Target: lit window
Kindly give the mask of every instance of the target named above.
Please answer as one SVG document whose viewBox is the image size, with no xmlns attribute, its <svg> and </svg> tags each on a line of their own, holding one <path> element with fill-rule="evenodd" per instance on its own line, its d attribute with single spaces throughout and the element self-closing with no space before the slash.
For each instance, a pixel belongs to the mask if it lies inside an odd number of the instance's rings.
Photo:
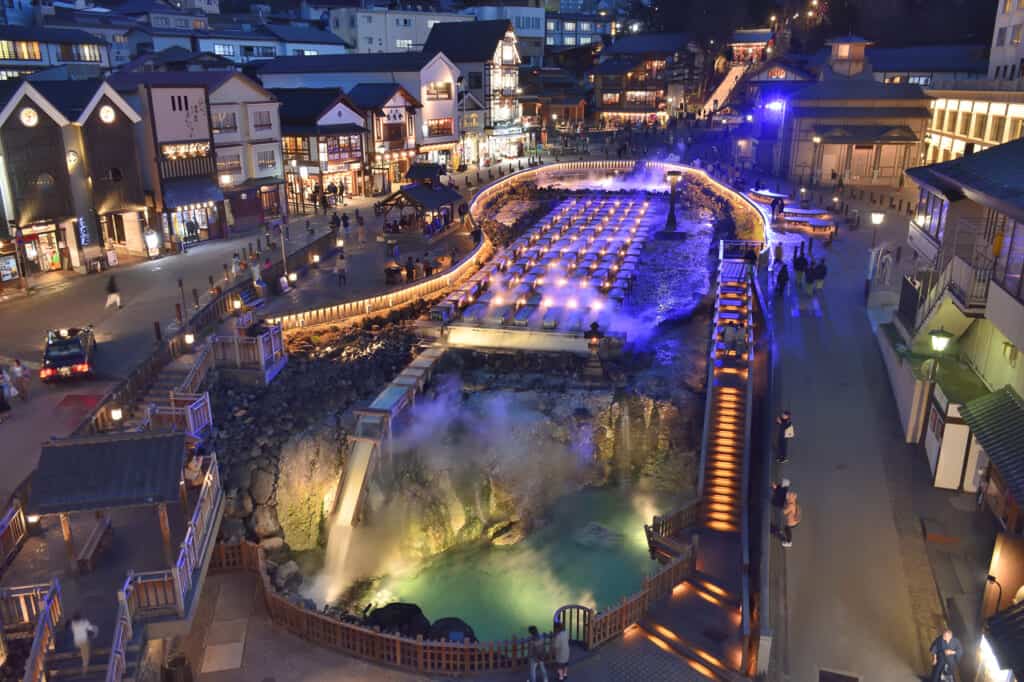
<svg viewBox="0 0 1024 682">
<path fill-rule="evenodd" d="M 453 118 L 441 118 L 439 119 L 428 119 L 427 123 L 428 137 L 450 136 L 453 135 Z"/>
<path fill-rule="evenodd" d="M 397 49 L 412 49 L 413 43 L 412 39 L 396 39 L 395 43 Z"/>
<path fill-rule="evenodd" d="M 1014 45 L 1021 45 L 1022 41 L 1022 29 L 1024 29 L 1024 25 L 1020 24 L 1017 24 L 1012 27 L 1011 42 Z"/>
<path fill-rule="evenodd" d="M 237 174 L 242 172 L 241 158 L 239 154 L 217 154 L 217 172 L 223 174 Z"/>
<path fill-rule="evenodd" d="M 581 22 L 579 26 L 581 32 L 588 32 L 592 30 L 591 26 L 591 22 Z"/>
<path fill-rule="evenodd" d="M 549 31 L 556 31 L 557 29 L 557 22 L 552 20 L 550 20 L 546 22 L 546 30 Z"/>
<path fill-rule="evenodd" d="M 426 101 L 450 100 L 452 97 L 452 83 L 449 81 L 440 81 L 428 83 L 426 87 Z"/>
<path fill-rule="evenodd" d="M 547 35 L 545 38 L 545 44 L 548 45 L 555 45 L 556 43 L 555 36 L 551 35 Z"/>
<path fill-rule="evenodd" d="M 234 56 L 235 52 L 235 46 L 230 44 L 214 43 L 214 54 L 222 56 Z"/>
<path fill-rule="evenodd" d="M 566 21 L 564 24 L 564 31 L 569 32 L 576 32 L 576 22 Z"/>
<path fill-rule="evenodd" d="M 273 169 L 276 165 L 276 155 L 274 150 L 269 150 L 265 151 L 259 151 L 257 154 L 257 165 L 260 170 L 264 170 Z"/>
<path fill-rule="evenodd" d="M 253 127 L 257 130 L 264 130 L 272 128 L 272 116 L 270 111 L 253 111 Z"/>
<path fill-rule="evenodd" d="M 563 38 L 563 44 L 568 46 L 576 45 L 576 37 L 571 35 L 564 35 Z"/>
</svg>

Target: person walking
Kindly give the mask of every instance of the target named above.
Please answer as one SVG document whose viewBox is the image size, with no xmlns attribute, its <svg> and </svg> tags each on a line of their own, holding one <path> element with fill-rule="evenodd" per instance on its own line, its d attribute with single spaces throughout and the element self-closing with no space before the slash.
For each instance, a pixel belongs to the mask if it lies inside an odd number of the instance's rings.
<svg viewBox="0 0 1024 682">
<path fill-rule="evenodd" d="M 817 265 L 812 260 L 807 266 L 804 275 L 804 292 L 809 295 L 813 293 L 817 274 Z"/>
<path fill-rule="evenodd" d="M 781 543 L 782 547 L 788 548 L 792 547 L 792 529 L 799 525 L 802 519 L 802 512 L 797 499 L 797 493 L 790 491 L 785 494 L 785 503 L 782 511 L 783 523 L 780 535 Z"/>
<path fill-rule="evenodd" d="M 366 242 L 367 233 L 365 225 L 365 218 L 361 215 L 357 213 L 356 217 L 357 233 L 357 239 L 359 244 L 365 244 Z"/>
<path fill-rule="evenodd" d="M 340 216 L 336 210 L 330 218 L 330 224 L 333 235 L 337 238 L 339 229 L 340 229 L 341 221 Z"/>
<path fill-rule="evenodd" d="M 333 269 L 338 281 L 339 286 L 347 285 L 347 265 L 343 249 L 338 254 L 336 258 L 334 267 Z"/>
<path fill-rule="evenodd" d="M 545 682 L 549 682 L 544 661 L 545 651 L 544 643 L 536 626 L 531 624 L 528 629 L 529 634 L 528 647 L 528 659 L 530 682 L 537 682 L 537 670 L 540 669 L 540 676 Z"/>
<path fill-rule="evenodd" d="M 415 265 L 412 256 L 408 256 L 405 264 L 406 280 L 408 282 L 414 281 L 415 277 Z"/>
<path fill-rule="evenodd" d="M 423 279 L 425 275 L 425 271 L 423 263 L 420 258 L 416 258 L 414 268 L 415 280 Z"/>
<path fill-rule="evenodd" d="M 239 254 L 235 252 L 232 257 L 232 261 L 231 270 L 232 278 L 236 278 L 239 273 L 241 265 L 241 259 Z"/>
<path fill-rule="evenodd" d="M 773 252 L 773 266 L 777 269 L 783 264 L 784 258 L 783 246 L 782 246 L 781 242 L 776 242 Z"/>
<path fill-rule="evenodd" d="M 568 666 L 570 655 L 570 647 L 569 634 L 563 621 L 558 621 L 554 626 L 553 650 L 556 666 L 557 680 L 566 680 L 568 677 Z"/>
<path fill-rule="evenodd" d="M 341 216 L 341 221 L 345 240 L 348 241 L 350 234 L 350 219 L 348 213 L 344 212 Z"/>
<path fill-rule="evenodd" d="M 30 378 L 28 370 L 19 359 L 14 359 L 10 372 L 13 384 L 15 387 L 23 402 L 27 402 L 29 398 L 29 386 Z"/>
<path fill-rule="evenodd" d="M 123 308 L 121 298 L 115 276 L 113 275 L 109 277 L 106 289 L 107 296 L 106 300 L 105 309 L 110 307 L 114 304 L 119 311 Z"/>
<path fill-rule="evenodd" d="M 783 261 L 780 265 L 776 278 L 776 285 L 775 292 L 777 296 L 781 296 L 785 294 L 789 279 L 789 272 L 787 264 Z"/>
<path fill-rule="evenodd" d="M 932 670 L 930 682 L 953 682 L 956 668 L 963 655 L 962 645 L 949 628 L 945 628 L 941 635 L 934 640 L 930 648 L 932 659 Z"/>
<path fill-rule="evenodd" d="M 87 675 L 91 652 L 91 640 L 98 635 L 99 629 L 87 619 L 82 616 L 80 612 L 75 612 L 69 624 L 72 632 L 73 643 L 79 650 L 82 660 L 82 675 Z"/>
<path fill-rule="evenodd" d="M 815 267 L 815 291 L 820 293 L 823 289 L 824 283 L 828 270 L 824 260 L 822 258 Z"/>
<path fill-rule="evenodd" d="M 19 396 L 19 390 L 15 385 L 11 376 L 6 366 L 0 366 L 0 396 L 8 405 L 13 402 L 15 397 Z"/>
<path fill-rule="evenodd" d="M 796 286 L 802 289 L 808 264 L 801 249 L 796 255 L 793 260 L 793 267 L 796 277 Z"/>
<path fill-rule="evenodd" d="M 788 442 L 795 437 L 795 427 L 793 423 L 791 412 L 788 410 L 784 410 L 776 417 L 777 431 L 776 437 L 777 445 L 776 461 L 780 463 L 785 463 L 788 459 Z"/>
<path fill-rule="evenodd" d="M 252 279 L 254 285 L 258 285 L 260 281 L 261 275 L 261 267 L 257 258 L 253 263 L 251 269 Z"/>
</svg>

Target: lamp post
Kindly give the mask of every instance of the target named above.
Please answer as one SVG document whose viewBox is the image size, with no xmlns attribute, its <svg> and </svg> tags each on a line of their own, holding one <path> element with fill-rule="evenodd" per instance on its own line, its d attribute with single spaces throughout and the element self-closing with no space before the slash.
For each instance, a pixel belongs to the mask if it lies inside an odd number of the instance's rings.
<svg viewBox="0 0 1024 682">
<path fill-rule="evenodd" d="M 998 613 L 1000 610 L 1001 601 L 1002 597 L 1002 587 L 996 576 L 989 574 L 986 578 L 986 582 L 993 584 L 998 588 L 997 599 L 996 605 L 993 613 Z"/>
<path fill-rule="evenodd" d="M 930 366 L 928 374 L 928 381 L 934 384 L 937 371 L 938 363 L 941 356 L 945 351 L 953 337 L 951 333 L 945 331 L 941 326 L 939 329 L 929 331 L 930 342 L 934 357 L 930 359 Z"/>
<path fill-rule="evenodd" d="M 676 188 L 682 176 L 681 170 L 671 170 L 666 173 L 666 178 L 670 186 L 670 199 L 667 219 L 666 224 L 666 229 L 672 229 L 676 228 L 677 222 L 675 214 L 676 202 Z"/>
<path fill-rule="evenodd" d="M 874 249 L 877 241 L 877 233 L 879 228 L 884 222 L 885 218 L 885 214 L 881 212 L 872 212 L 870 217 L 873 228 L 872 233 L 872 241 L 871 248 Z"/>
</svg>

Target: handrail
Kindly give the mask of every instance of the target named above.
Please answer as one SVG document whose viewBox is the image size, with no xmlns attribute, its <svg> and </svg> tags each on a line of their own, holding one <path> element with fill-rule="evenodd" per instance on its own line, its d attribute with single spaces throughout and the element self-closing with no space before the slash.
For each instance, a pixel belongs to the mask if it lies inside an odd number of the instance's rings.
<svg viewBox="0 0 1024 682">
<path fill-rule="evenodd" d="M 43 602 L 43 608 L 39 613 L 34 633 L 33 643 L 28 657 L 26 661 L 23 682 L 43 682 L 47 679 L 46 670 L 46 652 L 52 648 L 56 635 L 57 626 L 63 616 L 61 592 L 58 580 L 55 577 L 51 583 Z"/>
<path fill-rule="evenodd" d="M 27 524 L 23 510 L 20 505 L 14 504 L 0 520 L 0 568 L 6 565 L 17 551 L 27 534 Z"/>
<path fill-rule="evenodd" d="M 134 589 L 135 584 L 131 573 L 129 573 L 122 590 L 118 592 L 118 606 L 117 617 L 106 676 L 106 682 L 120 682 L 125 674 L 127 665 L 126 659 L 128 646 L 134 636 L 133 617 L 131 611 L 129 598 Z"/>
<path fill-rule="evenodd" d="M 0 588 L 0 631 L 12 629 L 36 623 L 47 593 L 51 585 L 49 582 L 4 588 Z"/>
</svg>

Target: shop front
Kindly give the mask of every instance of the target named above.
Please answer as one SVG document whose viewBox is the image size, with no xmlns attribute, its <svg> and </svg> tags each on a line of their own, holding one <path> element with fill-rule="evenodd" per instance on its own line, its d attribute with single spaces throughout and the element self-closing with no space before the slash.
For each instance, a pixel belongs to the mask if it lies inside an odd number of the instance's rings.
<svg viewBox="0 0 1024 682">
<path fill-rule="evenodd" d="M 330 164 L 328 169 L 322 169 L 315 161 L 293 161 L 286 169 L 285 183 L 288 207 L 291 213 L 304 215 L 313 214 L 322 211 L 324 195 L 327 200 L 328 211 L 341 206 L 346 197 L 363 196 L 366 192 L 366 182 L 362 171 L 363 167 L 360 162 L 350 162 L 338 164 Z"/>
<path fill-rule="evenodd" d="M 407 149 L 380 153 L 375 156 L 372 171 L 372 186 L 375 194 L 383 194 L 390 193 L 394 187 L 400 186 L 405 180 L 406 175 L 415 158 L 417 153 L 415 149 Z"/>
<path fill-rule="evenodd" d="M 6 287 L 15 285 L 20 276 L 19 260 L 14 240 L 5 240 L 0 242 L 0 290 Z"/>
<path fill-rule="evenodd" d="M 259 178 L 250 183 L 225 192 L 227 214 L 226 221 L 232 232 L 241 232 L 256 228 L 265 223 L 273 223 L 279 221 L 285 216 L 281 188 L 284 182 L 281 178 Z"/>
<path fill-rule="evenodd" d="M 222 213 L 224 195 L 213 179 L 205 176 L 192 178 L 169 180 L 163 182 L 163 200 L 164 210 L 161 216 L 161 236 L 166 248 L 170 250 L 182 250 L 203 241 L 222 237 L 224 223 Z"/>
<path fill-rule="evenodd" d="M 441 165 L 447 172 L 451 172 L 458 168 L 461 162 L 458 151 L 459 143 L 453 142 L 436 144 L 424 145 L 419 148 L 419 162 L 433 163 Z"/>
<path fill-rule="evenodd" d="M 487 140 L 488 150 L 487 157 L 493 162 L 499 162 L 505 159 L 517 158 L 524 155 L 528 140 L 521 126 L 517 125 L 493 129 Z"/>
<path fill-rule="evenodd" d="M 146 245 L 145 236 L 148 226 L 145 211 L 128 211 L 107 213 L 98 215 L 98 221 L 100 233 L 109 266 L 113 264 L 111 260 L 111 251 L 116 262 L 118 254 L 123 254 L 135 256 L 149 256 L 149 250 Z"/>
<path fill-rule="evenodd" d="M 64 233 L 56 223 L 45 223 L 19 228 L 19 239 L 22 245 L 23 259 L 23 266 L 27 276 L 62 270 L 70 268 L 70 257 Z"/>
</svg>

